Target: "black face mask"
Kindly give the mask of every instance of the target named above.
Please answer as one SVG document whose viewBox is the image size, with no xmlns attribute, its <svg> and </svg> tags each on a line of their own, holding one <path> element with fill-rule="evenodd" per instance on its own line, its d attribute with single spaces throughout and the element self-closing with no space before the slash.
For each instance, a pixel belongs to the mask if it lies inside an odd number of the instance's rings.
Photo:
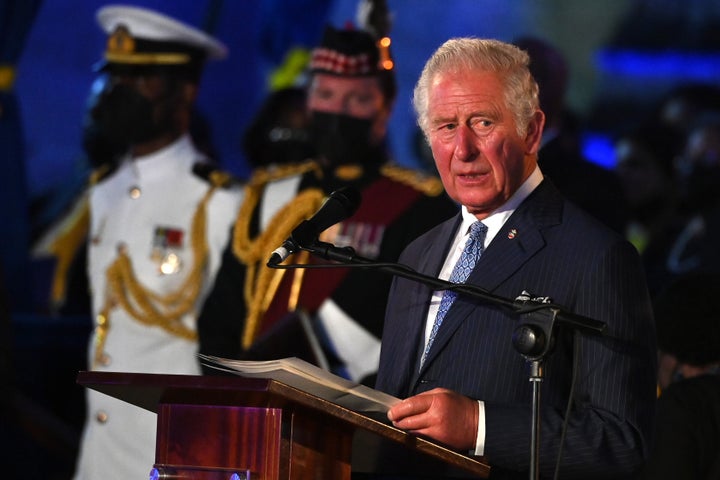
<svg viewBox="0 0 720 480">
<path fill-rule="evenodd" d="M 93 168 L 97 168 L 106 165 L 113 167 L 119 159 L 128 149 L 128 145 L 121 141 L 115 138 L 109 138 L 101 128 L 94 122 L 88 120 L 84 126 L 82 134 L 82 146 L 89 163 Z"/>
<path fill-rule="evenodd" d="M 311 138 L 318 155 L 324 159 L 330 167 L 346 164 L 364 164 L 376 162 L 377 149 L 371 145 L 370 136 L 372 125 L 372 119 L 360 119 L 352 116 L 314 111 L 312 115 L 311 126 Z"/>
<path fill-rule="evenodd" d="M 131 145 L 152 140 L 168 130 L 168 115 L 164 115 L 160 122 L 155 120 L 154 103 L 129 86 L 120 84 L 114 86 L 100 96 L 97 103 L 91 112 L 91 123 L 96 130 L 96 137 L 102 138 L 112 145 Z"/>
</svg>

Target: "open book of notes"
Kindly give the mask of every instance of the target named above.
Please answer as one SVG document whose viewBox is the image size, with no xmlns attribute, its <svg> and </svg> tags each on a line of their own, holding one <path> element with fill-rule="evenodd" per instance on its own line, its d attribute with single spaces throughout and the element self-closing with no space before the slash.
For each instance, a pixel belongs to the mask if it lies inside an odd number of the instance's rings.
<svg viewBox="0 0 720 480">
<path fill-rule="evenodd" d="M 269 378 L 312 394 L 321 398 L 357 412 L 387 412 L 389 408 L 401 400 L 392 396 L 338 376 L 295 357 L 264 361 L 247 361 L 235 360 L 199 354 L 200 361 L 206 366 L 245 377 Z"/>
</svg>

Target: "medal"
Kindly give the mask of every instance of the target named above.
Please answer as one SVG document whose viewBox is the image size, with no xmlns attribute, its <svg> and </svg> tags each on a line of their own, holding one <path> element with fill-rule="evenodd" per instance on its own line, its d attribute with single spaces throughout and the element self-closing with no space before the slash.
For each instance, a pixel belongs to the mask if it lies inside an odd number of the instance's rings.
<svg viewBox="0 0 720 480">
<path fill-rule="evenodd" d="M 151 258 L 158 266 L 158 270 L 161 275 L 169 275 L 178 273 L 184 265 L 178 251 L 183 249 L 184 231 L 176 228 L 157 226 L 154 231 Z"/>
</svg>

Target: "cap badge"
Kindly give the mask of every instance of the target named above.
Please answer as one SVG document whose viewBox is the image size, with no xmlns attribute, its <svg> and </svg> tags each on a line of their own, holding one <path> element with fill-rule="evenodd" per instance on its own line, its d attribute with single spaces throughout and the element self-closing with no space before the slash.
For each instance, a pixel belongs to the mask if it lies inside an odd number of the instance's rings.
<svg viewBox="0 0 720 480">
<path fill-rule="evenodd" d="M 135 50 L 135 42 L 127 27 L 124 25 L 118 25 L 115 30 L 108 39 L 107 50 L 109 54 L 132 54 Z"/>
</svg>

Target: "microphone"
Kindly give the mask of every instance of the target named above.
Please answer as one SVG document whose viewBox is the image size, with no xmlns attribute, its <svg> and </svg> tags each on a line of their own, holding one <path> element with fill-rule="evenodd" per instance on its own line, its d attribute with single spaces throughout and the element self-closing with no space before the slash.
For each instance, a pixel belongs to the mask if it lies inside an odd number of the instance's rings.
<svg viewBox="0 0 720 480">
<path fill-rule="evenodd" d="M 276 265 L 282 262 L 293 253 L 297 251 L 298 247 L 293 240 L 289 238 L 279 247 L 273 251 L 268 261 L 268 265 Z"/>
<path fill-rule="evenodd" d="M 279 247 L 273 251 L 268 262 L 269 265 L 276 265 L 282 262 L 291 254 L 301 248 L 313 245 L 317 240 L 321 232 L 333 225 L 353 215 L 357 210 L 361 202 L 361 195 L 357 189 L 347 186 L 334 191 L 330 195 L 313 217 L 300 223 L 293 231 L 288 239 Z"/>
</svg>

